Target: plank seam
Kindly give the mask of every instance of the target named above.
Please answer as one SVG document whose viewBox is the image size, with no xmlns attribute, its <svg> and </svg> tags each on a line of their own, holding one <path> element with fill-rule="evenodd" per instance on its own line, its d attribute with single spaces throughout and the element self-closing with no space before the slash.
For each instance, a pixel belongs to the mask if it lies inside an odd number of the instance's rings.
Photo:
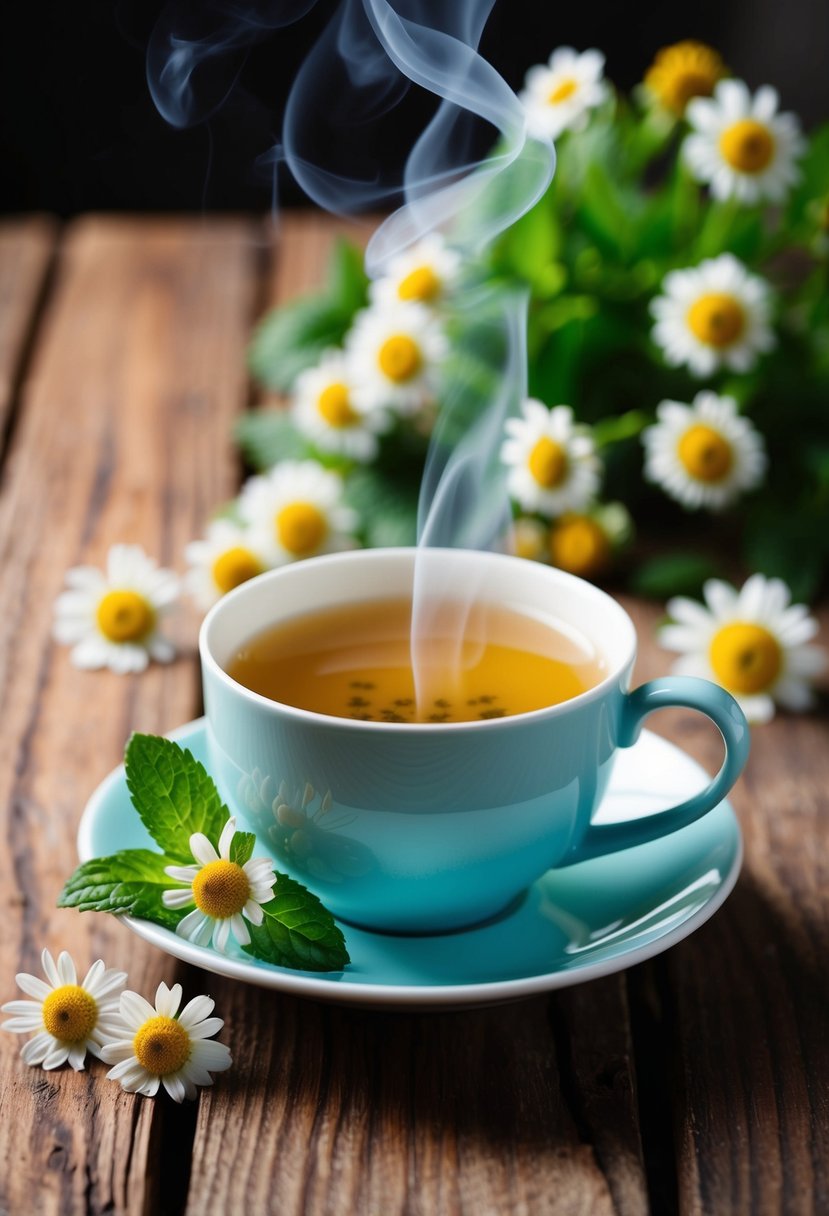
<svg viewBox="0 0 829 1216">
<path fill-rule="evenodd" d="M 63 225 L 57 231 L 46 261 L 37 290 L 34 297 L 25 333 L 19 347 L 17 361 L 10 377 L 9 394 L 9 405 L 0 433 L 0 478 L 2 478 L 22 410 L 22 390 L 32 364 L 41 328 L 41 324 L 56 279 L 62 245 Z"/>
</svg>

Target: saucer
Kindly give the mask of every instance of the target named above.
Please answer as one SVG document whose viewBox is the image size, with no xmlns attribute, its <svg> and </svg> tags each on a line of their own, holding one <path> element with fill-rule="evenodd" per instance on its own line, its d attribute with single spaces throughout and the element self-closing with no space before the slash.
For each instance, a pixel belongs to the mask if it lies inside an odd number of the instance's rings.
<svg viewBox="0 0 829 1216">
<path fill-rule="evenodd" d="M 438 936 L 397 936 L 342 925 L 352 962 L 340 973 L 316 973 L 291 970 L 253 960 L 239 950 L 226 956 L 209 947 L 199 947 L 152 923 L 124 916 L 123 923 L 139 936 L 180 960 L 228 977 L 304 997 L 379 1008 L 458 1008 L 510 1001 L 617 972 L 660 953 L 692 933 L 720 907 L 736 883 L 742 859 L 741 834 L 733 811 L 725 800 L 700 820 L 660 840 L 544 874 L 516 905 L 495 920 L 471 929 Z M 658 812 L 704 788 L 710 777 L 676 746 L 645 730 L 635 746 L 619 751 L 608 791 L 593 822 L 612 822 Z M 78 850 L 82 861 L 128 848 L 155 847 L 131 805 L 122 765 L 110 774 L 91 797 L 79 825 Z M 198 719 L 170 735 L 207 764 L 204 719 Z"/>
</svg>

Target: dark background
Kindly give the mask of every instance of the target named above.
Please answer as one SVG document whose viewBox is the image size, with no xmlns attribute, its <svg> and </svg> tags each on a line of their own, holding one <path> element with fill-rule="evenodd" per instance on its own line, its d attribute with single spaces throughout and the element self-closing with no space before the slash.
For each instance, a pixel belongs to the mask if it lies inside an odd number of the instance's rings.
<svg viewBox="0 0 829 1216">
<path fill-rule="evenodd" d="M 65 215 L 92 209 L 163 210 L 263 210 L 272 203 L 272 174 L 256 161 L 279 136 L 279 116 L 295 67 L 331 12 L 333 0 L 323 0 L 302 24 L 266 38 L 247 56 L 233 102 L 208 124 L 182 131 L 170 128 L 156 111 L 146 85 L 144 60 L 149 35 L 164 4 L 141 0 L 81 0 L 73 5 L 19 2 L 4 15 L 0 55 L 0 160 L 2 212 L 46 210 Z M 658 47 L 692 36 L 718 47 L 733 72 L 754 87 L 772 82 L 780 91 L 784 108 L 797 111 L 808 128 L 829 116 L 829 1 L 821 0 L 702 0 L 676 5 L 667 0 L 631 0 L 616 3 L 533 0 L 496 0 L 481 49 L 516 89 L 529 65 L 544 60 L 556 45 L 597 46 L 606 53 L 608 76 L 624 90 L 639 81 Z M 429 113 L 430 100 L 415 90 L 393 122 L 385 124 L 373 153 L 390 163 Z M 302 202 L 297 188 L 280 179 L 280 202 Z"/>
</svg>

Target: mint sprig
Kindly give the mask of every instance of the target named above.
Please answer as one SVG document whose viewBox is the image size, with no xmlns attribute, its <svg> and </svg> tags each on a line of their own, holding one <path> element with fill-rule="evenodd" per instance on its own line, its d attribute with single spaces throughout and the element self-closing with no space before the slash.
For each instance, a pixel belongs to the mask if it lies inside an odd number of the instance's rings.
<svg viewBox="0 0 829 1216">
<path fill-rule="evenodd" d="M 179 885 L 164 872 L 172 864 L 195 864 L 188 841 L 193 833 L 202 832 L 215 847 L 230 815 L 208 773 L 186 748 L 158 736 L 134 734 L 125 752 L 126 780 L 132 803 L 150 835 L 163 852 L 134 848 L 82 863 L 68 879 L 59 897 L 58 906 L 136 916 L 173 930 L 192 908 L 169 909 L 162 902 L 163 892 Z M 275 897 L 262 906 L 263 924 L 257 927 L 246 921 L 252 941 L 244 950 L 254 957 L 283 967 L 317 971 L 339 971 L 350 961 L 343 934 L 318 898 L 287 875 L 274 871 Z M 257 842 L 254 833 L 235 832 L 229 850 L 230 861 L 243 867 L 251 858 Z"/>
<path fill-rule="evenodd" d="M 170 857 L 144 849 L 134 849 L 120 852 L 108 857 L 91 859 L 78 867 L 67 882 L 58 900 L 58 907 L 74 907 L 82 911 L 94 910 L 131 915 L 152 921 L 174 930 L 184 914 L 181 910 L 167 909 L 161 901 L 161 893 L 174 885 L 174 881 L 164 872 L 166 866 L 174 863 Z"/>
<path fill-rule="evenodd" d="M 323 970 L 342 969 L 349 961 L 343 934 L 321 902 L 302 885 L 286 875 L 278 874 L 275 897 L 262 907 L 264 918 L 261 926 L 249 926 L 251 943 L 243 949 L 254 957 L 277 963 L 283 966 L 307 970 Z"/>
<path fill-rule="evenodd" d="M 201 832 L 215 845 L 229 816 L 213 781 L 204 768 L 188 751 L 172 741 L 159 736 L 134 734 L 128 742 L 125 755 L 126 779 L 132 802 L 149 833 L 164 852 L 172 858 L 192 864 L 193 859 L 189 844 L 190 835 Z"/>
</svg>

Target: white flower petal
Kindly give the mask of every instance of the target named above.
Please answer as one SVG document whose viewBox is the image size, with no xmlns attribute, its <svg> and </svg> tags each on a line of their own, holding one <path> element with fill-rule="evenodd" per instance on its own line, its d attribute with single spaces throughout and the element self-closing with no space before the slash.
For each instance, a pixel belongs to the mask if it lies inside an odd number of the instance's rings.
<svg viewBox="0 0 829 1216">
<path fill-rule="evenodd" d="M 199 832 L 191 835 L 189 841 L 189 846 L 194 857 L 202 866 L 219 860 L 219 855 L 214 847 L 205 835 Z"/>
<path fill-rule="evenodd" d="M 188 1032 L 193 1040 L 208 1038 L 212 1036 L 222 1029 L 224 1023 L 223 1019 L 216 1017 L 207 1017 L 202 1020 L 194 1024 L 188 1024 Z"/>
<path fill-rule="evenodd" d="M 37 1066 L 41 1065 L 50 1051 L 54 1041 L 51 1035 L 43 1031 L 24 1044 L 21 1049 L 21 1057 L 28 1066 Z"/>
<path fill-rule="evenodd" d="M 212 1072 L 224 1071 L 230 1067 L 232 1062 L 231 1053 L 226 1045 L 211 1039 L 200 1039 L 193 1041 L 191 1058 L 201 1066 L 208 1069 Z"/>
<path fill-rule="evenodd" d="M 205 995 L 199 995 L 189 1001 L 182 1011 L 179 1017 L 180 1024 L 190 1031 L 203 1019 L 207 1018 L 212 1012 L 216 1003 L 209 997 Z"/>
<path fill-rule="evenodd" d="M 236 818 L 232 816 L 228 818 L 223 828 L 219 839 L 218 848 L 219 857 L 225 860 L 229 860 L 231 844 L 236 831 Z"/>
<path fill-rule="evenodd" d="M 184 907 L 194 902 L 194 898 L 192 888 L 184 888 L 165 890 L 162 894 L 162 902 L 165 907 L 173 909 Z"/>
<path fill-rule="evenodd" d="M 57 962 L 57 970 L 60 977 L 61 984 L 66 985 L 77 985 L 77 972 L 73 961 L 67 951 L 62 951 Z"/>
<path fill-rule="evenodd" d="M 146 1021 L 156 1016 L 156 1009 L 143 997 L 139 994 L 126 989 L 120 996 L 120 1014 L 129 1029 L 136 1030 Z"/>
<path fill-rule="evenodd" d="M 59 981 L 51 987 L 45 983 L 39 978 L 28 973 L 17 973 L 15 978 L 17 986 L 25 993 L 42 1003 L 50 994 L 52 987 L 59 986 Z"/>
<path fill-rule="evenodd" d="M 135 1060 L 133 1038 L 126 1040 L 118 1040 L 109 1044 L 103 1045 L 100 1051 L 100 1058 L 106 1062 L 112 1064 L 118 1064 L 129 1059 Z"/>
<path fill-rule="evenodd" d="M 159 985 L 156 993 L 155 1008 L 158 1014 L 163 1017 L 174 1018 L 179 1008 L 183 992 L 182 985 L 177 983 L 170 988 L 162 981 Z"/>
<path fill-rule="evenodd" d="M 162 1078 L 162 1083 L 165 1089 L 173 1100 L 180 1104 L 184 1099 L 186 1095 L 186 1089 L 184 1084 L 179 1076 L 173 1074 Z"/>
</svg>

